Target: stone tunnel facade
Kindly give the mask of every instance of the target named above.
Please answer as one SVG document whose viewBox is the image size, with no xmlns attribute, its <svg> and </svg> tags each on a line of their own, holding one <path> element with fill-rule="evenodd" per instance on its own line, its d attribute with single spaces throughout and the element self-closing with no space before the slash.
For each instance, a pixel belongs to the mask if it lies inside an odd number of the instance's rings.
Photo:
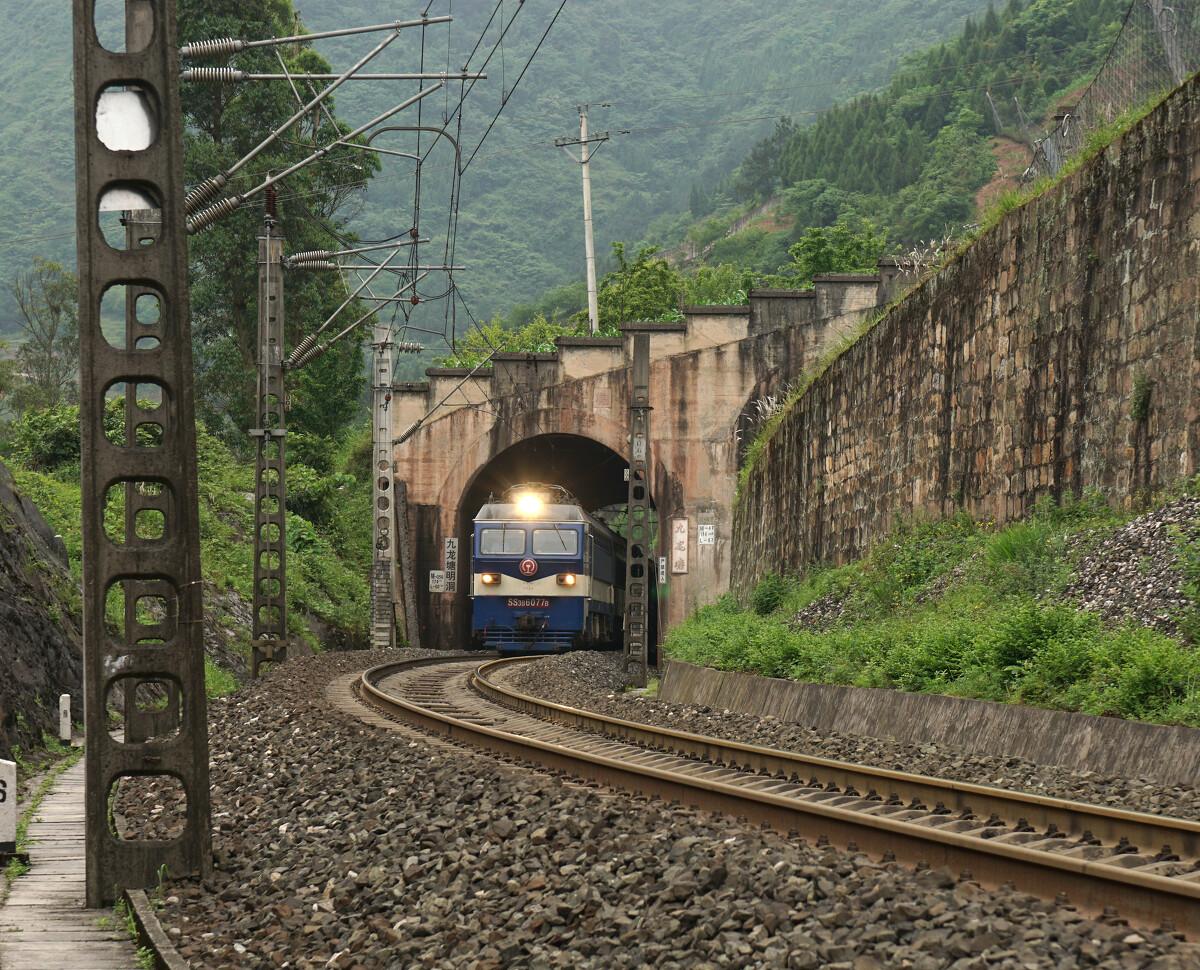
<svg viewBox="0 0 1200 970">
<path fill-rule="evenodd" d="M 554 354 L 497 354 L 488 370 L 430 369 L 426 381 L 395 386 L 390 421 L 397 440 L 420 422 L 419 428 L 395 448 L 395 478 L 406 497 L 407 569 L 414 598 L 421 646 L 448 649 L 465 648 L 469 634 L 471 524 L 488 491 L 524 481 L 549 481 L 552 473 L 590 509 L 624 500 L 628 450 L 629 376 L 634 332 L 651 333 L 651 433 L 652 501 L 660 521 L 657 556 L 667 558 L 658 589 L 660 633 L 729 589 L 733 506 L 741 444 L 753 430 L 755 405 L 815 363 L 828 345 L 852 331 L 892 297 L 900 281 L 896 267 L 884 265 L 879 277 L 853 276 L 820 278 L 812 291 L 754 291 L 747 306 L 690 308 L 682 322 L 625 324 L 621 338 L 562 338 Z M 431 573 L 445 572 L 448 538 L 457 538 L 461 553 L 449 592 L 431 591 Z"/>
</svg>

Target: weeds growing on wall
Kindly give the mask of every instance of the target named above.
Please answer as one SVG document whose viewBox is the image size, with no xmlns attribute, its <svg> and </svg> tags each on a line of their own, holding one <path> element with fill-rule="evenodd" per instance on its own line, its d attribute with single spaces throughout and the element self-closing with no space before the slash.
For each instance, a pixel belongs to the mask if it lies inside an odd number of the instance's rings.
<svg viewBox="0 0 1200 970">
<path fill-rule="evenodd" d="M 1072 580 L 1074 555 L 1124 521 L 1096 495 L 1058 507 L 1042 502 L 1030 519 L 998 530 L 961 514 L 941 522 L 907 521 L 863 559 L 839 568 L 814 569 L 800 578 L 764 577 L 745 610 L 729 597 L 702 610 L 668 636 L 668 655 L 692 663 L 805 681 L 937 693 L 1200 727 L 1200 652 L 1154 630 L 1135 626 L 1106 627 L 1097 616 L 1064 602 L 1061 595 Z M 840 608 L 841 617 L 824 631 L 797 622 L 797 615 L 817 601 Z M 1194 554 L 1190 576 L 1200 585 L 1200 553 Z"/>
</svg>

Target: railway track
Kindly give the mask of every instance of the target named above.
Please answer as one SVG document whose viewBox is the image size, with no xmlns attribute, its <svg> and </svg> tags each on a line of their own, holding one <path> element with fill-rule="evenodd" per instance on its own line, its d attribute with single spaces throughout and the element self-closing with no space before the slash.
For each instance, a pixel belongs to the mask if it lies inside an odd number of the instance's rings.
<svg viewBox="0 0 1200 970">
<path fill-rule="evenodd" d="M 762 822 L 821 844 L 827 842 L 887 860 L 966 873 L 987 887 L 1005 884 L 1098 915 L 1115 910 L 1135 925 L 1172 927 L 1193 939 L 1200 938 L 1200 823 L 829 760 L 629 722 L 539 700 L 505 685 L 505 673 L 526 659 L 489 660 L 459 655 L 389 664 L 364 672 L 359 685 L 360 699 L 381 712 L 466 743 L 606 785 Z"/>
</svg>

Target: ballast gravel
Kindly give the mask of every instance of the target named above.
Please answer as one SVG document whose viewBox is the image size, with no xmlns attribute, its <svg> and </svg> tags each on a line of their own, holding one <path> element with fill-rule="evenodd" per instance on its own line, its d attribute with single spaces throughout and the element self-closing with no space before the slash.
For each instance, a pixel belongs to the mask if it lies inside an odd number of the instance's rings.
<svg viewBox="0 0 1200 970">
<path fill-rule="evenodd" d="M 798 723 L 698 706 L 670 704 L 625 690 L 619 653 L 577 652 L 536 660 L 507 675 L 506 682 L 518 690 L 549 701 L 612 716 L 735 741 L 875 766 L 1151 813 L 1200 820 L 1200 789 L 1183 785 L 1168 786 L 1148 779 L 1111 777 L 1007 757 L 990 757 L 948 746 L 819 731 Z"/>
<path fill-rule="evenodd" d="M 1119 623 L 1131 620 L 1173 636 L 1179 635 L 1178 616 L 1194 605 L 1186 591 L 1187 582 L 1182 572 L 1179 553 L 1179 542 L 1200 539 L 1200 499 L 1184 498 L 1137 518 L 1104 538 L 1079 561 L 1075 580 L 1064 594 L 1083 608 L 1101 614 L 1108 622 Z"/>
<path fill-rule="evenodd" d="M 1178 970 L 1200 966 L 1200 950 L 1167 933 L 1136 930 L 1115 920 L 1096 921 L 1017 892 L 986 890 L 941 871 L 915 872 L 704 814 L 586 786 L 411 732 L 373 727 L 328 705 L 323 690 L 332 677 L 398 656 L 348 653 L 290 662 L 210 709 L 215 871 L 207 881 L 169 877 L 163 888 L 162 921 L 192 967 L 397 968 L 657 968 L 766 967 L 843 970 L 886 968 L 1083 968 Z M 133 823 L 143 822 L 155 803 L 130 792 L 120 806 Z"/>
</svg>

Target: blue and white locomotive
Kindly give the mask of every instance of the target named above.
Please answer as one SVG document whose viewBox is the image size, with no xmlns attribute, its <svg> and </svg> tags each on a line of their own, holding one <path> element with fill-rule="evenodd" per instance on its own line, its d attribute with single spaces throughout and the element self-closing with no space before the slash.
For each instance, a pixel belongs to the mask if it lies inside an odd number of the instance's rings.
<svg viewBox="0 0 1200 970">
<path fill-rule="evenodd" d="M 472 550 L 472 631 L 476 646 L 506 653 L 553 653 L 571 649 L 616 646 L 620 640 L 623 620 L 625 569 L 624 541 L 597 519 L 587 514 L 564 488 L 530 483 L 510 489 L 501 500 L 484 505 L 475 520 Z"/>
</svg>

